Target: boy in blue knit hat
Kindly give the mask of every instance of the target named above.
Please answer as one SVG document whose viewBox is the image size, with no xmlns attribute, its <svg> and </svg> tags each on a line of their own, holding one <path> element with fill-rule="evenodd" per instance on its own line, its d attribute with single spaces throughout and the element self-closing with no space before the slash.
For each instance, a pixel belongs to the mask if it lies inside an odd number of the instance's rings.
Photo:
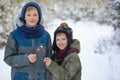
<svg viewBox="0 0 120 80">
<path fill-rule="evenodd" d="M 38 3 L 34 2 L 27 2 L 23 7 L 20 15 L 16 24 L 17 26 L 17 28 L 11 32 L 8 38 L 6 48 L 5 46 L 5 51 L 4 60 L 10 67 L 11 65 L 11 80 L 48 80 L 46 67 L 43 60 L 44 60 L 44 57 L 51 57 L 51 38 L 49 34 L 44 28 L 41 23 L 42 15 L 41 9 Z"/>
</svg>

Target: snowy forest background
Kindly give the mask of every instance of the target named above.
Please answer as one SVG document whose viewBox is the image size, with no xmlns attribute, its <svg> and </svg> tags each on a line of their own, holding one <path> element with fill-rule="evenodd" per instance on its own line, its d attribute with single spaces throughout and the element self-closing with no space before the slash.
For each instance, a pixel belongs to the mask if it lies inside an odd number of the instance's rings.
<svg viewBox="0 0 120 80">
<path fill-rule="evenodd" d="M 50 30 L 52 27 L 60 24 L 59 21 L 66 21 L 70 22 L 67 24 L 76 25 L 72 27 L 74 31 L 79 31 L 78 30 L 83 34 L 79 34 L 80 33 L 76 32 L 75 37 L 79 37 L 79 35 L 81 36 L 80 38 L 82 47 L 82 51 L 80 56 L 82 61 L 83 71 L 82 80 L 120 80 L 119 73 L 120 75 L 120 68 L 119 70 L 120 64 L 120 58 L 119 60 L 120 54 L 120 49 L 119 51 L 120 45 L 120 0 L 0 0 L 0 49 L 1 47 L 3 53 L 4 51 L 4 49 L 3 49 L 6 44 L 9 33 L 11 31 L 16 28 L 15 23 L 16 19 L 19 15 L 21 8 L 26 2 L 31 1 L 37 1 L 40 5 L 42 10 L 43 16 L 43 24 L 48 31 L 53 33 L 52 29 Z M 91 38 L 90 36 L 94 37 L 94 34 L 96 39 L 99 37 L 100 38 L 96 41 L 89 41 L 91 39 L 86 39 L 82 41 L 82 38 Z M 0 65 L 0 76 L 1 76 L 3 68 L 7 69 L 6 68 L 5 64 Z M 101 39 L 99 34 L 103 34 L 105 36 L 111 35 L 108 37 L 101 37 Z M 110 27 L 114 28 L 113 29 L 113 33 L 109 32 Z M 90 53 L 89 49 L 94 50 Z M 83 32 L 88 30 L 91 32 Z M 5 54 L 0 52 L 0 56 L 2 54 Z M 82 26 L 82 28 L 80 27 L 76 27 L 78 26 Z M 92 46 L 94 46 L 95 47 L 91 49 Z M 5 70 L 9 72 L 9 69 Z M 91 47 L 91 42 L 93 42 L 92 45 Z M 100 71 L 99 69 L 104 69 Z M 97 33 L 96 35 L 93 33 Z M 93 31 L 96 30 L 96 32 Z M 1 65 L 2 66 L 2 70 L 1 67 Z M 95 21 L 95 26 L 94 24 Z M 87 35 L 90 34 L 92 35 Z M 99 62 L 101 63 L 96 63 Z M 105 76 L 107 77 L 102 77 Z"/>
<path fill-rule="evenodd" d="M 56 0 L 0 0 L 0 47 L 3 47 L 6 43 L 7 35 L 8 37 L 9 32 L 15 28 L 15 20 L 19 14 L 21 10 L 21 7 L 26 3 L 24 2 L 32 1 L 36 1 L 41 4 L 40 5 L 42 9 L 43 15 L 43 24 L 44 24 L 46 28 L 50 26 L 52 26 L 52 21 L 53 23 L 55 19 L 66 20 L 70 19 L 74 21 L 75 22 L 82 20 L 87 20 L 99 22 L 100 24 L 104 24 L 113 25 L 113 26 L 116 31 L 117 27 L 120 27 L 120 0 L 58 0 L 60 1 Z M 119 34 L 115 34 L 116 36 Z"/>
</svg>

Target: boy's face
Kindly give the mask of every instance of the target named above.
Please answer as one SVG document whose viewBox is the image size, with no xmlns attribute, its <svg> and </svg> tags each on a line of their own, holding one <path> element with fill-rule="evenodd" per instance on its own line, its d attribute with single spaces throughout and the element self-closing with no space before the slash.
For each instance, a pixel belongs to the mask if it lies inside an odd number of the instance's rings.
<svg viewBox="0 0 120 80">
<path fill-rule="evenodd" d="M 29 27 L 35 27 L 39 20 L 39 16 L 38 12 L 36 8 L 33 9 L 29 11 L 26 11 L 25 13 L 25 17 L 26 25 Z"/>
<path fill-rule="evenodd" d="M 59 49 L 62 50 L 66 48 L 68 44 L 67 38 L 65 34 L 63 33 L 60 33 L 56 34 L 56 44 Z"/>
</svg>

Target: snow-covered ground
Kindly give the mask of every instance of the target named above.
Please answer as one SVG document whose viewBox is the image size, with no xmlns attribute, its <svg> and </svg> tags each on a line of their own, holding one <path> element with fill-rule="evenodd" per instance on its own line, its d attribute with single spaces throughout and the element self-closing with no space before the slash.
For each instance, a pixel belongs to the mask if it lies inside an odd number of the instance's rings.
<svg viewBox="0 0 120 80">
<path fill-rule="evenodd" d="M 81 60 L 82 66 L 82 80 L 120 80 L 120 75 L 119 77 L 120 71 L 120 55 L 119 53 L 120 51 L 118 46 L 114 45 L 113 46 L 109 51 L 107 51 L 103 54 L 99 54 L 95 53 L 96 45 L 98 43 L 99 39 L 106 38 L 110 38 L 113 33 L 113 28 L 111 26 L 105 25 L 101 25 L 95 22 L 87 21 L 82 21 L 74 22 L 70 20 L 68 20 L 66 21 L 73 30 L 74 39 L 75 38 L 76 38 L 80 40 L 81 44 L 81 51 L 79 55 Z M 10 67 L 3 62 L 4 51 L 4 47 L 3 49 L 0 49 L 0 76 L 1 76 L 0 80 L 10 80 Z M 58 20 L 56 20 L 52 23 L 49 23 L 50 26 L 46 29 L 51 35 L 52 40 L 53 39 L 53 35 L 54 31 L 59 25 L 62 21 Z"/>
</svg>

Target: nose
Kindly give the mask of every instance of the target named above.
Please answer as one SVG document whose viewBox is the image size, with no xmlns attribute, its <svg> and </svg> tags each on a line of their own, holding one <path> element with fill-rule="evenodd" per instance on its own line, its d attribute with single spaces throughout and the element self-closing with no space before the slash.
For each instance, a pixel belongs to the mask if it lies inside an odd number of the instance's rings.
<svg viewBox="0 0 120 80">
<path fill-rule="evenodd" d="M 34 18 L 35 17 L 31 16 L 31 20 L 34 20 Z"/>
<path fill-rule="evenodd" d="M 63 41 L 61 40 L 60 39 L 59 44 L 63 44 Z"/>
</svg>

